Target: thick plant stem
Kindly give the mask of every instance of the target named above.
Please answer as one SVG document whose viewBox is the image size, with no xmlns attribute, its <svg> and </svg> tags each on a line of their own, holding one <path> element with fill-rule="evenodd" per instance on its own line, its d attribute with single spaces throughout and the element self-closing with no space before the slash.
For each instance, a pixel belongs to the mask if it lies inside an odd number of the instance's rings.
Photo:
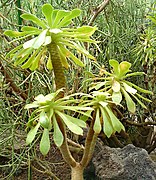
<svg viewBox="0 0 156 180">
<path fill-rule="evenodd" d="M 85 168 L 88 164 L 91 159 L 92 155 L 94 151 L 95 146 L 97 137 L 98 135 L 94 133 L 93 127 L 95 120 L 95 112 L 94 112 L 92 121 L 91 122 L 87 136 L 85 144 L 85 148 L 84 153 L 82 159 L 80 163 L 83 168 Z"/>
<path fill-rule="evenodd" d="M 82 167 L 78 162 L 74 168 L 71 168 L 72 172 L 71 173 L 71 180 L 83 180 L 83 173 L 84 169 Z"/>
<path fill-rule="evenodd" d="M 64 159 L 67 163 L 68 164 L 72 167 L 75 167 L 76 166 L 76 162 L 74 158 L 72 156 L 70 152 L 69 147 L 67 143 L 67 137 L 64 124 L 62 122 L 59 118 L 60 117 L 57 117 L 57 121 L 59 125 L 61 131 L 64 137 L 64 140 L 60 148 L 61 153 Z"/>
<path fill-rule="evenodd" d="M 61 61 L 58 51 L 57 45 L 55 43 L 51 43 L 46 47 L 48 47 L 48 51 L 49 51 L 52 63 L 54 74 L 55 78 L 56 90 L 63 88 L 67 87 L 66 86 L 66 82 L 64 72 Z"/>
</svg>

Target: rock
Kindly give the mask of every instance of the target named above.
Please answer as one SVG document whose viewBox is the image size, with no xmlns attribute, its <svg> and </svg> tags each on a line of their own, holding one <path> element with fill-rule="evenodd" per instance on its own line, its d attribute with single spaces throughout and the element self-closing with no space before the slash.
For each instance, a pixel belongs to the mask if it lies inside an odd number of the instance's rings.
<svg viewBox="0 0 156 180">
<path fill-rule="evenodd" d="M 95 169 L 96 179 L 103 180 L 156 180 L 156 164 L 149 156 L 146 150 L 136 147 L 131 144 L 128 145 L 121 149 L 122 148 L 112 148 L 105 146 L 100 145 L 101 147 L 99 148 L 99 143 L 98 145 L 98 149 L 96 146 L 94 156 L 92 160 Z"/>
</svg>

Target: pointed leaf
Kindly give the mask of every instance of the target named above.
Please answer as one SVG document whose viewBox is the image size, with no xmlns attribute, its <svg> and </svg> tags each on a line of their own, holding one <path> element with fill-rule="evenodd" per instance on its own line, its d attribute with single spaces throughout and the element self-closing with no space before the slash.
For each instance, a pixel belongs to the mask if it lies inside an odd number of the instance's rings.
<svg viewBox="0 0 156 180">
<path fill-rule="evenodd" d="M 47 27 L 46 24 L 35 16 L 35 15 L 25 13 L 21 15 L 21 18 L 25 20 L 28 20 L 33 22 L 44 29 L 48 28 Z"/>
<path fill-rule="evenodd" d="M 3 33 L 6 35 L 12 37 L 17 37 L 24 36 L 31 33 L 32 32 L 21 32 L 9 30 L 7 30 Z"/>
<path fill-rule="evenodd" d="M 41 152 L 44 156 L 47 155 L 48 151 L 49 153 L 50 147 L 50 143 L 49 134 L 49 130 L 48 129 L 44 129 L 40 143 L 40 150 Z"/>
<path fill-rule="evenodd" d="M 23 48 L 26 49 L 32 47 L 37 38 L 38 37 L 36 37 L 32 39 L 28 41 L 27 41 L 23 44 Z"/>
<path fill-rule="evenodd" d="M 126 81 L 125 80 L 126 83 L 134 87 L 135 88 L 139 91 L 143 93 L 154 95 L 152 94 L 154 93 L 148 90 L 146 90 L 142 88 L 141 88 L 138 86 L 130 82 Z"/>
<path fill-rule="evenodd" d="M 85 122 L 80 119 L 75 118 L 66 114 L 65 116 L 73 123 L 80 127 L 85 128 L 87 127 Z"/>
<path fill-rule="evenodd" d="M 50 70 L 54 69 L 53 68 L 51 60 L 51 58 L 50 53 L 48 59 L 47 64 L 47 68 Z"/>
<path fill-rule="evenodd" d="M 63 54 L 64 52 L 65 57 L 70 57 L 75 63 L 76 64 L 82 67 L 84 67 L 84 65 L 82 61 L 78 59 L 75 55 L 70 52 L 70 51 L 63 47 L 60 47 L 60 49 L 62 52 Z"/>
<path fill-rule="evenodd" d="M 30 130 L 28 134 L 26 139 L 26 143 L 27 145 L 31 143 L 34 139 L 38 130 L 39 126 L 40 128 L 40 123 L 37 124 L 37 125 Z"/>
<path fill-rule="evenodd" d="M 34 49 L 38 49 L 41 45 L 42 46 L 45 41 L 47 30 L 47 29 L 43 31 L 42 31 L 36 39 L 32 46 Z"/>
<path fill-rule="evenodd" d="M 126 91 L 132 94 L 134 94 L 138 91 L 127 84 L 128 83 L 123 82 L 122 83 Z"/>
<path fill-rule="evenodd" d="M 66 116 L 66 115 L 58 111 L 55 112 L 59 115 L 66 125 L 70 130 L 71 131 L 76 134 L 81 135 L 83 135 L 83 131 L 82 128 L 81 128 L 75 124 L 70 121 Z"/>
<path fill-rule="evenodd" d="M 132 95 L 143 108 L 147 109 L 147 108 L 136 96 L 132 94 Z"/>
<path fill-rule="evenodd" d="M 100 107 L 102 115 L 103 121 L 103 131 L 105 135 L 109 138 L 110 138 L 110 137 L 114 132 L 114 130 L 110 120 L 110 118 L 107 113 L 108 112 L 105 112 L 104 108 Z"/>
<path fill-rule="evenodd" d="M 122 88 L 122 91 L 126 100 L 126 102 L 128 109 L 131 113 L 135 113 L 136 109 L 135 103 L 133 101 L 126 91 L 125 92 L 124 88 Z"/>
<path fill-rule="evenodd" d="M 34 31 L 40 33 L 41 31 L 41 29 L 36 28 L 38 27 L 28 26 L 24 26 L 20 29 L 23 31 Z"/>
<path fill-rule="evenodd" d="M 64 138 L 62 133 L 58 125 L 55 115 L 54 115 L 53 119 L 53 123 L 54 129 L 53 137 L 55 144 L 59 147 L 62 145 Z"/>
<path fill-rule="evenodd" d="M 21 66 L 24 70 L 26 68 L 30 68 L 30 67 L 32 63 L 39 51 L 39 49 L 35 51 L 34 52 L 30 58 Z"/>
<path fill-rule="evenodd" d="M 57 25 L 59 25 L 59 24 L 63 18 L 67 17 L 66 16 L 71 14 L 71 12 L 70 11 L 60 10 L 59 10 L 56 15 L 55 19 L 53 23 L 53 27 L 57 27 Z M 59 26 L 59 27 L 60 27 L 61 26 Z"/>
<path fill-rule="evenodd" d="M 149 99 L 144 97 L 137 93 L 136 94 L 137 96 L 142 99 L 148 102 L 153 102 Z"/>
<path fill-rule="evenodd" d="M 90 26 L 81 26 L 83 27 L 78 27 L 76 32 L 80 32 L 84 34 L 86 35 L 84 36 L 88 36 L 88 37 L 92 35 L 97 29 L 97 28 L 95 25 L 94 27 Z M 79 35 L 78 34 L 78 36 L 79 36 Z"/>
<path fill-rule="evenodd" d="M 68 25 L 67 22 L 71 23 L 70 22 L 70 20 L 74 19 L 75 18 L 81 14 L 81 10 L 79 9 L 75 9 L 73 10 L 72 10 L 70 14 L 63 19 L 58 25 L 58 27 L 61 27 L 66 25 L 64 24 Z"/>
<path fill-rule="evenodd" d="M 96 116 L 94 124 L 93 129 L 96 134 L 99 134 L 101 131 L 101 124 L 100 120 L 99 107 L 96 111 Z"/>
<path fill-rule="evenodd" d="M 106 107 L 105 108 L 111 120 L 113 127 L 113 129 L 119 133 L 120 133 L 121 130 L 124 130 L 125 132 L 125 129 L 123 125 L 119 120 L 114 114 L 110 108 Z"/>
</svg>

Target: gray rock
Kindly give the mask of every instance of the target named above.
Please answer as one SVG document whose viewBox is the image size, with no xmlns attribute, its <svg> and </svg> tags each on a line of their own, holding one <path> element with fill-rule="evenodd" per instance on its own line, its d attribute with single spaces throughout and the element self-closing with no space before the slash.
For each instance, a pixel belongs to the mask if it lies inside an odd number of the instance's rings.
<svg viewBox="0 0 156 180">
<path fill-rule="evenodd" d="M 96 146 L 94 156 L 92 160 L 92 162 L 94 166 L 97 179 L 102 180 L 156 180 L 156 163 L 152 161 L 147 152 L 147 151 L 141 148 L 136 147 L 131 144 L 128 145 L 121 149 L 122 148 L 112 148 L 105 146 L 100 145 L 102 144 L 98 144 L 98 148 Z M 101 146 L 100 148 L 99 145 Z"/>
</svg>

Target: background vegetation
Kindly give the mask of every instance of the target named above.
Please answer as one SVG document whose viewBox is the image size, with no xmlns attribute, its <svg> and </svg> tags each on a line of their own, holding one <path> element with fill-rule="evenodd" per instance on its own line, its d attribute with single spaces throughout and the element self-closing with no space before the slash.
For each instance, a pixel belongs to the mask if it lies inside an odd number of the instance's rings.
<svg viewBox="0 0 156 180">
<path fill-rule="evenodd" d="M 51 83 L 53 82 L 53 77 L 49 71 L 44 67 L 38 71 L 31 72 L 14 66 L 11 59 L 4 58 L 5 56 L 12 48 L 18 45 L 14 42 L 10 44 L 11 39 L 4 35 L 3 32 L 8 29 L 20 30 L 20 27 L 26 23 L 20 19 L 20 15 L 24 12 L 36 13 L 39 18 L 41 15 L 41 6 L 45 3 L 50 3 L 55 8 L 70 10 L 74 8 L 80 8 L 82 11 L 82 15 L 73 22 L 76 26 L 83 25 L 88 25 L 94 13 L 94 11 L 102 1 L 100 0 L 48 0 L 36 0 L 18 1 L 0 0 L 0 65 L 1 69 L 0 78 L 0 161 L 0 168 L 5 176 L 6 179 L 13 176 L 22 167 L 28 166 L 28 176 L 31 176 L 31 172 L 30 163 L 32 159 L 36 158 L 36 153 L 35 148 L 25 146 L 26 133 L 25 129 L 28 118 L 26 112 L 23 108 L 25 104 L 32 101 L 33 97 L 41 93 L 46 94 L 52 91 Z M 145 123 L 151 121 L 152 124 L 156 123 L 155 117 L 156 99 L 155 95 L 156 89 L 155 85 L 156 79 L 156 26 L 148 17 L 149 15 L 156 16 L 156 5 L 154 1 L 146 0 L 111 0 L 108 6 L 99 14 L 94 23 L 98 28 L 94 36 L 96 40 L 100 41 L 97 49 L 95 46 L 90 48 L 91 53 L 96 57 L 99 64 L 104 64 L 107 69 L 109 59 L 115 59 L 120 62 L 124 60 L 132 63 L 132 69 L 135 71 L 142 71 L 146 73 L 146 76 L 130 79 L 143 88 L 153 91 L 154 95 L 146 97 L 152 100 L 152 102 L 146 104 L 148 108 L 147 110 L 142 110 L 138 104 L 136 115 L 130 114 L 126 111 L 121 110 L 122 114 L 126 121 L 129 134 L 134 145 L 142 147 L 151 152 L 156 146 L 156 138 L 153 134 L 153 126 L 144 126 L 150 123 Z M 100 71 L 96 68 L 96 63 L 91 66 L 90 62 L 86 61 L 86 66 L 83 72 L 78 68 L 71 67 L 67 73 L 68 87 L 71 92 L 78 92 L 81 90 L 88 91 L 85 84 L 81 81 L 89 78 L 90 72 L 93 73 Z M 113 147 L 119 147 L 127 144 L 109 143 L 108 144 Z M 36 161 L 43 167 L 43 163 L 39 157 Z"/>
</svg>

